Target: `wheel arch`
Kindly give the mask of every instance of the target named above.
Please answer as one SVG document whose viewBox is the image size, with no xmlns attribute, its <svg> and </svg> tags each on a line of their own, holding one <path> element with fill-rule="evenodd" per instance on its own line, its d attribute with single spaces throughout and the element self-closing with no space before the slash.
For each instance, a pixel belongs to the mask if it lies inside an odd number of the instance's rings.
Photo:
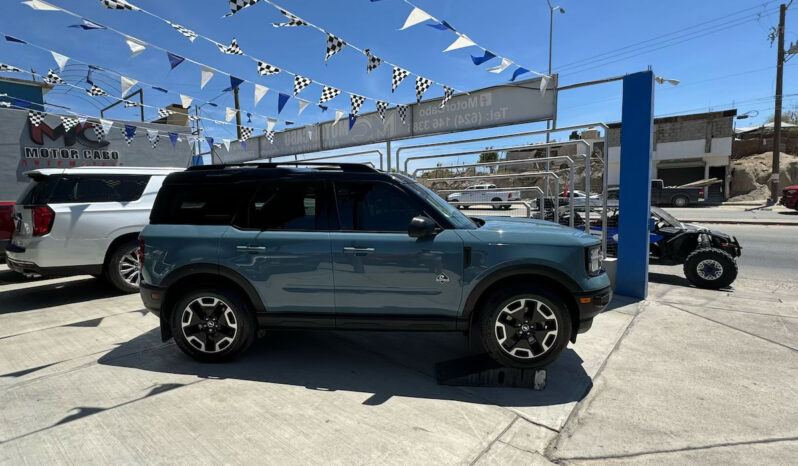
<svg viewBox="0 0 798 466">
<path fill-rule="evenodd" d="M 675 194 L 671 199 L 671 203 L 672 205 L 676 205 L 676 199 L 684 199 L 685 203 L 685 206 L 690 203 L 690 201 L 689 196 L 688 196 L 684 194 Z"/>
<path fill-rule="evenodd" d="M 115 238 L 109 245 L 106 250 L 103 261 L 103 271 L 107 266 L 108 262 L 111 256 L 117 248 L 120 245 L 128 241 L 137 240 L 141 232 L 137 231 L 123 234 Z"/>
<path fill-rule="evenodd" d="M 485 301 L 491 294 L 495 290 L 510 283 L 526 282 L 544 285 L 563 299 L 568 308 L 572 323 L 571 341 L 575 341 L 579 324 L 579 310 L 574 293 L 581 290 L 575 281 L 562 272 L 546 266 L 536 265 L 508 267 L 492 273 L 481 280 L 473 289 L 466 300 L 463 312 L 463 320 L 468 323 L 468 331 L 474 325 L 476 317 Z"/>
</svg>

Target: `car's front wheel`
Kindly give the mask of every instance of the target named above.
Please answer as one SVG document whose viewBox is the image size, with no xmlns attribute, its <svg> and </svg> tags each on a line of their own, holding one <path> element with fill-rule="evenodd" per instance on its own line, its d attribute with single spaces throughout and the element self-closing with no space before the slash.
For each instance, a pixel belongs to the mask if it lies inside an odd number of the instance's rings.
<svg viewBox="0 0 798 466">
<path fill-rule="evenodd" d="M 104 277 L 115 287 L 125 293 L 135 293 L 139 291 L 140 271 L 140 266 L 137 254 L 138 248 L 138 240 L 130 240 L 117 246 L 110 256 L 104 267 Z"/>
<path fill-rule="evenodd" d="M 171 310 L 171 330 L 178 347 L 189 356 L 202 362 L 219 362 L 232 359 L 242 352 L 254 341 L 256 333 L 256 324 L 249 307 L 237 292 L 226 289 L 204 288 L 186 293 Z"/>
<path fill-rule="evenodd" d="M 566 304 L 557 294 L 551 292 L 540 286 L 525 284 L 515 284 L 503 287 L 492 294 L 485 303 L 479 318 L 479 331 L 485 349 L 492 358 L 502 365 L 523 369 L 535 369 L 544 367 L 553 362 L 566 347 L 571 335 L 571 317 Z"/>
<path fill-rule="evenodd" d="M 735 281 L 738 273 L 738 268 L 736 262 L 732 256 L 723 250 L 712 248 L 703 248 L 692 252 L 687 258 L 684 264 L 683 268 L 685 276 L 692 284 L 700 288 L 715 289 L 725 288 Z"/>
</svg>

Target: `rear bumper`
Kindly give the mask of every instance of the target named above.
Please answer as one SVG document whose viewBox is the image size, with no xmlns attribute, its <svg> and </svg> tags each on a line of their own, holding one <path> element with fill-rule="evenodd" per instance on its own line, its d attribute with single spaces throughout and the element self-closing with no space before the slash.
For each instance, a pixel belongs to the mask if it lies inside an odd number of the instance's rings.
<svg viewBox="0 0 798 466">
<path fill-rule="evenodd" d="M 33 262 L 20 260 L 14 258 L 14 253 L 24 252 L 25 250 L 9 243 L 4 250 L 7 252 L 5 260 L 10 269 L 21 274 L 28 275 L 57 276 L 92 275 L 101 275 L 103 272 L 103 264 L 93 265 L 63 266 L 55 267 L 42 267 Z"/>
<path fill-rule="evenodd" d="M 579 293 L 575 293 L 579 315 L 579 321 L 577 333 L 583 333 L 590 329 L 592 325 L 593 318 L 600 313 L 604 311 L 609 304 L 612 298 L 612 290 L 610 286 L 601 289 L 588 292 Z"/>
<path fill-rule="evenodd" d="M 166 289 L 164 288 L 151 285 L 141 282 L 139 287 L 140 293 L 144 306 L 157 316 L 160 317 L 162 304 L 164 300 Z"/>
</svg>

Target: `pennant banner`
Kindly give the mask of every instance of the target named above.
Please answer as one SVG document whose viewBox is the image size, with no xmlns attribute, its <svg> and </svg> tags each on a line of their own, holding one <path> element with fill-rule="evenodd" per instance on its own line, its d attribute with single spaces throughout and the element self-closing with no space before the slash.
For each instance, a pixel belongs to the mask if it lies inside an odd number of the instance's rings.
<svg viewBox="0 0 798 466">
<path fill-rule="evenodd" d="M 405 105 L 398 105 L 396 108 L 401 120 L 404 124 L 408 124 L 406 120 L 408 107 Z"/>
<path fill-rule="evenodd" d="M 41 0 L 28 0 L 23 2 L 21 2 L 31 7 L 31 8 L 35 10 L 48 11 L 62 11 L 61 9 L 55 6 Z"/>
<path fill-rule="evenodd" d="M 511 79 L 509 80 L 511 81 L 515 81 L 515 80 L 519 75 L 530 72 L 528 71 L 530 70 L 520 67 L 514 71 Z"/>
<path fill-rule="evenodd" d="M 91 89 L 86 89 L 86 93 L 91 96 L 101 96 L 108 95 L 107 92 L 102 89 L 93 83 Z"/>
<path fill-rule="evenodd" d="M 62 84 L 65 82 L 51 69 L 49 69 L 47 76 L 43 77 L 43 81 L 47 83 L 52 85 L 57 84 Z"/>
<path fill-rule="evenodd" d="M 188 108 L 189 108 L 193 100 L 193 97 L 181 94 L 180 93 L 180 98 L 182 107 L 187 109 Z"/>
<path fill-rule="evenodd" d="M 457 39 L 444 50 L 442 51 L 445 52 L 471 46 L 477 45 L 465 35 L 459 35 Z"/>
<path fill-rule="evenodd" d="M 333 56 L 341 50 L 346 46 L 345 42 L 339 38 L 333 35 L 328 33 L 327 38 L 326 52 L 325 63 Z"/>
<path fill-rule="evenodd" d="M 311 102 L 300 99 L 296 99 L 300 102 L 299 103 L 298 115 L 302 115 L 301 114 L 310 103 Z"/>
<path fill-rule="evenodd" d="M 262 98 L 268 91 L 269 88 L 255 83 L 254 88 L 254 105 L 257 106 L 257 105 Z"/>
<path fill-rule="evenodd" d="M 203 89 L 209 80 L 213 77 L 214 73 L 213 69 L 210 68 L 205 66 L 201 66 L 201 89 Z"/>
<path fill-rule="evenodd" d="M 220 51 L 226 54 L 243 55 L 244 54 L 240 47 L 239 47 L 235 38 L 233 38 L 230 45 L 226 46 L 222 44 L 217 43 L 217 47 L 221 50 Z"/>
<path fill-rule="evenodd" d="M 79 121 L 75 118 L 70 117 L 66 116 L 61 116 L 62 126 L 63 124 L 64 131 L 68 133 L 70 130 L 79 124 Z"/>
<path fill-rule="evenodd" d="M 267 139 L 272 145 L 274 142 L 274 132 L 270 130 L 267 130 L 265 133 Z"/>
<path fill-rule="evenodd" d="M 192 42 L 198 37 L 197 33 L 182 26 L 178 24 L 167 21 L 167 23 L 187 38 Z"/>
<path fill-rule="evenodd" d="M 501 64 L 487 69 L 487 71 L 494 73 L 500 73 L 503 71 L 512 64 L 512 62 L 506 58 L 502 58 Z"/>
<path fill-rule="evenodd" d="M 429 79 L 424 78 L 420 76 L 417 76 L 416 81 L 415 90 L 416 92 L 417 102 L 421 102 L 423 94 L 428 90 L 432 83 Z"/>
<path fill-rule="evenodd" d="M 149 140 L 151 144 L 153 149 L 155 149 L 159 141 L 159 133 L 157 130 L 151 129 L 147 129 L 148 140 Z"/>
<path fill-rule="evenodd" d="M 378 113 L 380 117 L 384 122 L 385 119 L 385 112 L 388 106 L 387 102 L 380 101 L 376 101 L 376 106 Z"/>
<path fill-rule="evenodd" d="M 288 19 L 289 21 L 282 23 L 273 23 L 273 27 L 279 27 L 302 26 L 306 26 L 309 24 L 284 10 L 280 9 L 280 13 Z"/>
<path fill-rule="evenodd" d="M 335 115 L 335 119 L 332 125 L 333 126 L 335 126 L 344 114 L 344 112 L 340 110 L 336 110 Z"/>
<path fill-rule="evenodd" d="M 228 152 L 230 151 L 230 145 L 232 141 L 233 140 L 226 138 L 222 138 L 223 144 Z"/>
<path fill-rule="evenodd" d="M 277 121 L 275 118 L 267 118 L 267 131 L 272 131 Z"/>
<path fill-rule="evenodd" d="M 293 95 L 296 96 L 300 92 L 313 81 L 309 79 L 298 75 L 296 75 L 294 81 L 294 91 Z"/>
<path fill-rule="evenodd" d="M 107 8 L 111 9 L 126 10 L 141 11 L 137 6 L 132 5 L 125 0 L 100 0 L 103 5 Z"/>
<path fill-rule="evenodd" d="M 245 141 L 250 138 L 255 128 L 243 126 L 241 128 L 241 137 L 242 141 Z M 246 150 L 245 147 L 244 145 L 244 149 Z"/>
<path fill-rule="evenodd" d="M 71 25 L 67 27 L 79 28 L 85 30 L 89 30 L 106 29 L 106 27 L 93 22 L 84 18 L 81 24 Z"/>
<path fill-rule="evenodd" d="M 6 64 L 0 63 L 0 72 L 21 72 L 22 70 L 16 67 Z"/>
<path fill-rule="evenodd" d="M 122 129 L 126 143 L 129 145 L 131 144 L 132 140 L 135 135 L 137 128 L 136 126 L 132 125 L 124 125 L 123 129 Z"/>
<path fill-rule="evenodd" d="M 131 51 L 130 58 L 135 57 L 146 49 L 146 45 L 142 42 L 137 39 L 130 37 L 126 37 L 126 43 Z M 55 60 L 58 61 L 58 59 Z"/>
<path fill-rule="evenodd" d="M 325 85 L 322 90 L 321 97 L 319 102 L 320 104 L 328 101 L 334 98 L 340 94 L 341 90 Z"/>
<path fill-rule="evenodd" d="M 229 0 L 229 6 L 231 11 L 230 16 L 236 13 L 242 9 L 253 5 L 260 0 Z"/>
<path fill-rule="evenodd" d="M 411 12 L 407 18 L 404 24 L 400 29 L 401 30 L 407 29 L 412 26 L 434 18 L 419 8 L 415 7 Z"/>
<path fill-rule="evenodd" d="M 454 90 L 451 88 L 447 86 L 443 86 L 444 90 L 444 97 L 441 103 L 440 108 L 444 108 L 444 107 L 454 94 Z"/>
<path fill-rule="evenodd" d="M 348 129 L 351 131 L 356 121 L 357 117 L 358 116 L 350 113 L 349 116 L 349 124 Z"/>
<path fill-rule="evenodd" d="M 121 95 L 124 97 L 132 87 L 136 85 L 138 82 L 137 80 L 123 76 L 120 76 L 121 90 Z"/>
<path fill-rule="evenodd" d="M 236 109 L 228 107 L 226 107 L 225 118 L 226 121 L 229 122 L 235 117 L 237 113 Z"/>
<path fill-rule="evenodd" d="M 351 115 L 357 115 L 360 108 L 366 99 L 362 96 L 352 94 L 350 98 L 351 108 Z"/>
<path fill-rule="evenodd" d="M 51 53 L 54 59 L 59 67 L 60 71 L 64 72 L 63 71 L 65 66 L 69 58 L 65 56 L 56 52 L 51 52 Z"/>
<path fill-rule="evenodd" d="M 365 49 L 365 53 L 367 57 L 367 73 L 369 73 L 378 67 L 382 63 L 381 59 L 371 54 L 369 49 Z"/>
<path fill-rule="evenodd" d="M 281 70 L 277 67 L 261 61 L 258 61 L 258 73 L 261 75 L 271 75 L 279 73 Z"/>
<path fill-rule="evenodd" d="M 173 132 L 169 132 L 168 135 L 173 146 L 173 148 L 175 147 L 178 140 L 178 134 Z"/>
<path fill-rule="evenodd" d="M 496 55 L 488 51 L 485 51 L 483 56 L 481 57 L 473 56 L 472 54 L 471 58 L 474 64 L 478 66 L 479 65 L 496 57 Z"/>
<path fill-rule="evenodd" d="M 410 74 L 408 71 L 394 65 L 392 77 L 392 92 L 394 92 L 398 85 Z"/>
<path fill-rule="evenodd" d="M 171 69 L 173 69 L 182 63 L 185 59 L 185 58 L 175 54 L 171 52 L 167 52 L 167 54 Z"/>
<path fill-rule="evenodd" d="M 39 111 L 33 110 L 29 110 L 28 114 L 31 125 L 37 127 L 41 124 L 46 116 L 46 113 Z"/>
<path fill-rule="evenodd" d="M 278 114 L 280 114 L 288 100 L 289 100 L 290 96 L 282 93 L 279 93 L 278 98 Z"/>
</svg>

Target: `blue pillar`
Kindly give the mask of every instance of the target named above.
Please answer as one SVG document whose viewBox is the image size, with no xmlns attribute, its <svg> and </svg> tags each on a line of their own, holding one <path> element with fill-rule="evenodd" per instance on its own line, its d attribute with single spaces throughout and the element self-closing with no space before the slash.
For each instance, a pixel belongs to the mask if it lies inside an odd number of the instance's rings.
<svg viewBox="0 0 798 466">
<path fill-rule="evenodd" d="M 616 289 L 617 294 L 643 299 L 647 296 L 649 243 L 650 195 L 653 140 L 654 75 L 651 70 L 627 75 L 623 80 L 623 89 L 619 194 L 618 255 Z"/>
</svg>

